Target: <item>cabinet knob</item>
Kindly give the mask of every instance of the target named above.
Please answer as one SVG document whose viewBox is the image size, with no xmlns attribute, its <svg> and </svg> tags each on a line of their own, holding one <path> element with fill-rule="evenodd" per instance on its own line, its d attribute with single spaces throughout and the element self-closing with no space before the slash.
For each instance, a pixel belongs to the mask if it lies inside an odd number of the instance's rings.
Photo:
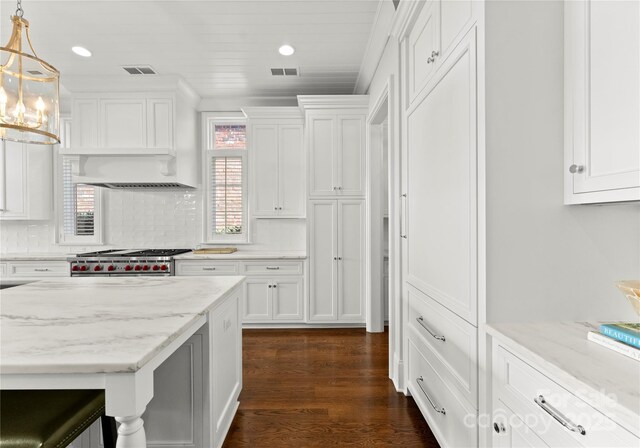
<svg viewBox="0 0 640 448">
<path fill-rule="evenodd" d="M 503 423 L 499 423 L 495 422 L 494 423 L 493 427 L 495 432 L 498 433 L 498 434 L 506 431 L 506 429 Z"/>
<path fill-rule="evenodd" d="M 282 207 L 278 207 L 278 210 L 282 210 Z"/>
<path fill-rule="evenodd" d="M 341 261 L 342 259 L 342 257 L 338 257 L 338 260 Z"/>
<path fill-rule="evenodd" d="M 401 234 L 400 237 L 404 239 L 407 239 L 407 235 L 405 235 Z"/>
<path fill-rule="evenodd" d="M 275 284 L 271 286 L 274 288 L 275 288 L 278 286 Z"/>
<path fill-rule="evenodd" d="M 427 60 L 427 64 L 429 64 L 433 62 L 434 62 L 434 58 L 433 57 L 429 57 Z"/>
<path fill-rule="evenodd" d="M 334 256 L 333 259 L 333 260 L 337 260 L 338 258 Z"/>
<path fill-rule="evenodd" d="M 584 166 L 582 165 L 578 165 L 574 164 L 569 167 L 569 172 L 573 174 L 578 173 L 582 173 L 584 170 Z"/>
<path fill-rule="evenodd" d="M 268 288 L 272 288 L 272 285 L 268 285 Z"/>
<path fill-rule="evenodd" d="M 434 50 L 433 52 L 432 50 L 431 57 L 434 58 L 438 56 L 439 56 L 439 52 Z"/>
</svg>

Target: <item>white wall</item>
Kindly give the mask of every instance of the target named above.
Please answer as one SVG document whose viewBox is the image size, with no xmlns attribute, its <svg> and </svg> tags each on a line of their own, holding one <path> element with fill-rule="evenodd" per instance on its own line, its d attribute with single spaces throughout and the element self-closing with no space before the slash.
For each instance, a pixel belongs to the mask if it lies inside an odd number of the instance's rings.
<svg viewBox="0 0 640 448">
<path fill-rule="evenodd" d="M 36 221 L 0 221 L 0 252 L 5 253 L 75 252 L 112 247 L 119 248 L 155 248 L 176 247 L 192 248 L 202 243 L 202 208 L 203 192 L 199 190 L 173 191 L 104 190 L 105 239 L 106 247 L 59 246 L 54 243 L 55 235 L 55 221 L 40 222 Z M 253 220 L 251 227 L 253 244 L 240 247 L 247 250 L 281 250 L 304 251 L 306 246 L 306 230 L 305 221 L 292 219 L 276 220 Z"/>
<path fill-rule="evenodd" d="M 487 322 L 538 320 L 638 319 L 621 293 L 614 288 L 614 281 L 622 279 L 640 278 L 640 204 L 565 206 L 563 200 L 563 6 L 561 1 L 519 2 L 488 2 L 486 7 L 487 187 Z M 512 20 L 524 15 L 528 20 Z"/>
</svg>

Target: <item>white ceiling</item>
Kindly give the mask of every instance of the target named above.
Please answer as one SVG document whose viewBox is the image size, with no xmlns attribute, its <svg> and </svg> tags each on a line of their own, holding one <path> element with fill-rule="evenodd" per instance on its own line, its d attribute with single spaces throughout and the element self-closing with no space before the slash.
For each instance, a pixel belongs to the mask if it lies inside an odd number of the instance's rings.
<svg viewBox="0 0 640 448">
<path fill-rule="evenodd" d="M 60 69 L 63 86 L 65 75 L 128 76 L 121 67 L 125 65 L 151 65 L 160 75 L 181 75 L 202 98 L 223 97 L 288 97 L 300 94 L 352 94 L 381 0 L 297 0 L 275 1 L 270 0 L 144 1 L 93 1 L 23 0 L 24 17 L 30 21 L 33 44 L 38 55 Z M 15 1 L 0 0 L 0 37 L 3 46 L 6 42 L 10 31 L 9 17 L 15 10 Z M 271 67 L 298 67 L 300 77 L 273 77 L 270 72 Z M 93 52 L 92 58 L 83 58 L 71 53 L 71 46 L 82 45 Z M 296 53 L 290 57 L 281 56 L 276 49 L 285 43 L 295 46 Z"/>
</svg>

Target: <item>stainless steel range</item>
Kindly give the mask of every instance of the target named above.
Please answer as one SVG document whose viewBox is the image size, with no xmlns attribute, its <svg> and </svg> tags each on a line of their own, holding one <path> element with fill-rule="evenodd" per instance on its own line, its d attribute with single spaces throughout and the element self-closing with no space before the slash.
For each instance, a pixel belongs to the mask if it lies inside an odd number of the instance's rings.
<svg viewBox="0 0 640 448">
<path fill-rule="evenodd" d="M 175 275 L 175 269 L 174 256 L 184 253 L 191 252 L 191 249 L 147 249 L 143 250 L 107 250 L 78 254 L 74 257 L 69 259 L 71 276 L 134 276 L 138 275 L 163 276 L 170 276 Z"/>
</svg>

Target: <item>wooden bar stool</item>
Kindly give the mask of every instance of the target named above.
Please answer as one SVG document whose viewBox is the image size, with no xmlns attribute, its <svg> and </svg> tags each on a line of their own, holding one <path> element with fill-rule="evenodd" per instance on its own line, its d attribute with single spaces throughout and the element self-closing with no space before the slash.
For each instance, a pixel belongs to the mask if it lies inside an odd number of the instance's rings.
<svg viewBox="0 0 640 448">
<path fill-rule="evenodd" d="M 115 448 L 116 434 L 115 419 L 105 416 L 105 396 L 103 390 L 1 390 L 0 395 L 0 448 L 65 448 L 98 418 L 102 418 L 103 441 L 106 448 Z"/>
</svg>

